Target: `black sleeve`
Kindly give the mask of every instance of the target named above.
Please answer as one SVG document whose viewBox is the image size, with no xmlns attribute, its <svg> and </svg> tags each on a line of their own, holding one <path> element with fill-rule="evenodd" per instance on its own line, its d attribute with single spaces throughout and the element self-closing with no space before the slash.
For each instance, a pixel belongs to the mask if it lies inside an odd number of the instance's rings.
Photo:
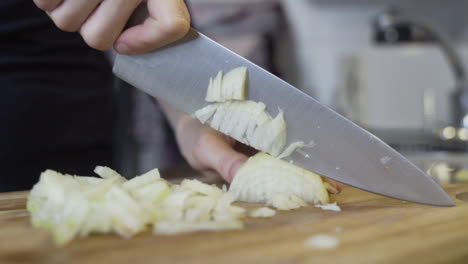
<svg viewBox="0 0 468 264">
<path fill-rule="evenodd" d="M 48 168 L 74 174 L 89 174 L 96 165 L 112 166 L 112 141 L 114 113 L 112 91 L 113 80 L 110 66 L 103 53 L 89 48 L 78 34 L 62 32 L 56 28 L 44 12 L 35 7 L 32 0 L 0 0 L 0 191 L 7 191 L 29 189 L 38 179 L 40 172 Z"/>
</svg>

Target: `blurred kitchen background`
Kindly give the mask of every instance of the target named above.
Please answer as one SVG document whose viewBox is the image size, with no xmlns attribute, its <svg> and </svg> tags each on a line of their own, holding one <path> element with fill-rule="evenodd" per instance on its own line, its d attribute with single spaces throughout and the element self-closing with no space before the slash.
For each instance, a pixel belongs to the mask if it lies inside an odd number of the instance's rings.
<svg viewBox="0 0 468 264">
<path fill-rule="evenodd" d="M 216 0 L 189 0 L 194 27 L 234 51 L 270 71 L 369 130 L 409 158 L 441 183 L 468 182 L 468 120 L 465 116 L 468 108 L 468 86 L 465 69 L 468 65 L 468 1 L 461 0 Z M 122 117 L 117 141 L 119 169 L 123 174 L 133 175 L 155 167 L 169 168 L 182 164 L 183 160 L 175 147 L 175 140 L 157 104 L 144 94 L 120 82 L 118 86 Z"/>
</svg>

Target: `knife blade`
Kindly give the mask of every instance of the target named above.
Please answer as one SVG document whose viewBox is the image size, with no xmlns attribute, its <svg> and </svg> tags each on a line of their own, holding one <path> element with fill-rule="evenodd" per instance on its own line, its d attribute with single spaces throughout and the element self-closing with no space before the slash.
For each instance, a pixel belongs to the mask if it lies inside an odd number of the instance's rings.
<svg viewBox="0 0 468 264">
<path fill-rule="evenodd" d="M 299 141 L 310 142 L 308 147 L 294 153 L 288 158 L 296 165 L 337 181 L 371 192 L 403 200 L 439 206 L 454 206 L 452 199 L 433 179 L 380 139 L 306 94 L 251 62 L 229 50 L 195 30 L 191 29 L 183 39 L 171 45 L 146 54 L 130 55 L 117 55 L 112 69 L 116 76 L 147 93 L 168 103 L 190 115 L 208 104 L 204 99 L 209 78 L 214 77 L 219 70 L 226 72 L 235 67 L 244 66 L 248 69 L 248 99 L 265 103 L 271 115 L 276 115 L 279 109 L 283 109 L 288 128 L 287 144 Z"/>
</svg>

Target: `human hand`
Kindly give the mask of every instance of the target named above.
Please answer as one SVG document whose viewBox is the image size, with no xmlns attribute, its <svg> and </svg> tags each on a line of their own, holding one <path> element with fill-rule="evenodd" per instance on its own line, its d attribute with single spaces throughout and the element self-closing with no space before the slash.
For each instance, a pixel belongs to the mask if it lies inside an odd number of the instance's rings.
<svg viewBox="0 0 468 264">
<path fill-rule="evenodd" d="M 176 138 L 182 154 L 193 168 L 203 171 L 215 171 L 228 182 L 231 182 L 238 169 L 244 164 L 248 157 L 244 154 L 235 150 L 234 146 L 237 142 L 229 137 L 203 124 L 187 115 L 182 115 L 179 119 L 175 128 Z"/>
<path fill-rule="evenodd" d="M 36 5 L 47 13 L 59 29 L 70 32 L 79 31 L 85 42 L 91 47 L 100 50 L 105 50 L 113 47 L 117 52 L 126 54 L 141 53 L 156 49 L 177 40 L 185 35 L 190 27 L 190 16 L 183 0 L 59 0 L 33 0 Z M 141 24 L 125 29 L 128 21 L 140 4 L 145 4 L 148 15 L 145 21 Z"/>
</svg>

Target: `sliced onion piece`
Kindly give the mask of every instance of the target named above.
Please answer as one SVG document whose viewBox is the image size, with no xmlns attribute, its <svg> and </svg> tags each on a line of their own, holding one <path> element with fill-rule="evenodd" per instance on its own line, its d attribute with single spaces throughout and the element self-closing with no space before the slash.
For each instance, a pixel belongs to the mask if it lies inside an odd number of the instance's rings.
<svg viewBox="0 0 468 264">
<path fill-rule="evenodd" d="M 231 101 L 231 102 L 211 104 L 199 110 L 194 113 L 194 117 L 198 119 L 202 122 L 208 124 L 213 128 L 243 143 L 265 152 L 269 153 L 274 156 L 281 154 L 286 143 L 287 133 L 286 123 L 282 112 L 280 111 L 276 117 L 272 118 L 265 110 L 265 104 L 251 101 Z"/>
<path fill-rule="evenodd" d="M 224 75 L 222 82 L 222 90 L 223 96 L 224 101 L 229 100 L 246 100 L 245 92 L 246 88 L 247 72 L 247 67 L 239 67 L 231 70 Z"/>
<path fill-rule="evenodd" d="M 160 174 L 158 169 L 154 169 L 142 174 L 144 175 L 137 176 L 127 181 L 122 184 L 122 187 L 127 190 L 132 190 L 143 186 L 154 182 L 160 179 Z"/>
<path fill-rule="evenodd" d="M 276 211 L 270 208 L 266 207 L 262 207 L 253 210 L 248 213 L 249 217 L 256 218 L 268 218 L 273 217 L 276 213 Z"/>
<path fill-rule="evenodd" d="M 341 211 L 341 209 L 337 204 L 337 202 L 333 202 L 335 203 L 331 203 L 322 205 L 315 205 L 315 207 L 318 207 L 322 209 L 323 210 L 327 210 L 339 212 Z"/>
<path fill-rule="evenodd" d="M 263 202 L 267 204 L 283 210 L 298 208 L 305 205 L 305 202 L 316 204 L 319 203 L 324 204 L 328 202 L 328 194 L 324 183 L 319 175 L 308 171 L 282 160 L 273 157 L 265 153 L 259 153 L 252 157 L 239 169 L 234 178 L 230 187 L 229 192 L 233 194 L 236 200 L 248 202 Z"/>
<path fill-rule="evenodd" d="M 222 91 L 222 85 L 223 75 L 222 71 L 219 71 L 214 79 L 210 78 L 206 96 L 205 100 L 209 102 L 220 102 L 224 101 L 224 97 Z"/>
<path fill-rule="evenodd" d="M 105 179 L 115 179 L 122 183 L 126 181 L 126 178 L 122 176 L 117 172 L 113 170 L 110 168 L 103 166 L 97 166 L 94 171 L 96 174 Z"/>
<path fill-rule="evenodd" d="M 210 78 L 205 99 L 208 102 L 224 102 L 232 100 L 246 100 L 245 92 L 246 88 L 247 72 L 247 67 L 239 67 L 235 68 L 223 75 L 222 71 L 219 71 L 214 79 Z"/>
</svg>

